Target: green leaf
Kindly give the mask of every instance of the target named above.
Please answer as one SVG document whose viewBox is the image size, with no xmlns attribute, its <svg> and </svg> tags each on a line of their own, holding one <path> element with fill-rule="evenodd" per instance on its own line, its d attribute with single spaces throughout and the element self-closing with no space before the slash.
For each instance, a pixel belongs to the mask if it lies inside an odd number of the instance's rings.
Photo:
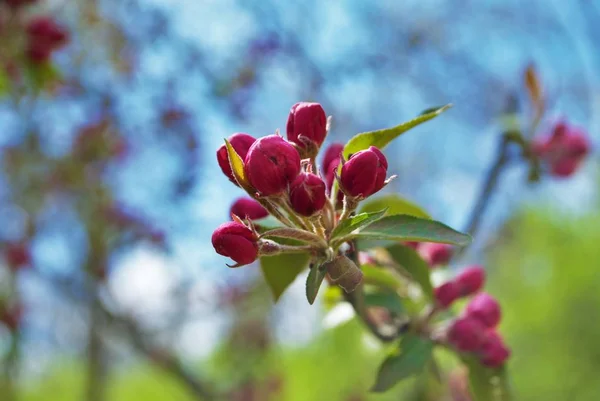
<svg viewBox="0 0 600 401">
<path fill-rule="evenodd" d="M 35 91 L 39 91 L 43 90 L 47 88 L 52 84 L 60 80 L 61 76 L 60 72 L 56 69 L 54 65 L 49 62 L 44 63 L 40 64 L 29 62 L 25 70 L 31 84 Z"/>
<path fill-rule="evenodd" d="M 472 356 L 463 356 L 462 359 L 469 371 L 469 379 L 471 394 L 474 401 L 509 401 L 512 399 L 510 389 L 508 383 L 505 367 L 497 368 L 490 368 L 482 365 L 476 357 Z"/>
<path fill-rule="evenodd" d="M 430 300 L 434 300 L 434 290 L 430 278 L 430 269 L 428 265 L 413 248 L 399 244 L 395 244 L 387 248 L 387 250 L 394 261 L 400 265 L 419 285 Z"/>
<path fill-rule="evenodd" d="M 374 292 L 365 294 L 365 303 L 367 307 L 371 307 L 375 306 L 382 307 L 397 315 L 403 315 L 405 312 L 402 300 L 397 293 L 388 291 L 378 291 Z"/>
<path fill-rule="evenodd" d="M 361 271 L 363 271 L 365 283 L 378 285 L 379 286 L 388 288 L 394 291 L 398 289 L 400 285 L 400 281 L 394 274 L 387 270 L 370 264 L 365 264 L 361 265 Z"/>
<path fill-rule="evenodd" d="M 417 336 L 409 333 L 402 338 L 400 345 L 400 349 L 396 351 L 386 359 L 380 367 L 375 384 L 370 391 L 374 392 L 383 392 L 391 388 L 402 380 L 422 372 L 431 358 L 434 344 L 428 339 Z"/>
<path fill-rule="evenodd" d="M 310 272 L 307 278 L 306 287 L 306 294 L 308 302 L 312 305 L 315 300 L 323 280 L 327 273 L 327 263 L 319 265 L 315 264 L 316 265 L 311 266 Z"/>
<path fill-rule="evenodd" d="M 309 260 L 309 254 L 281 254 L 272 256 L 264 256 L 260 258 L 260 263 L 263 274 L 276 302 L 287 288 L 305 268 Z"/>
<path fill-rule="evenodd" d="M 464 246 L 471 242 L 471 236 L 461 233 L 437 221 L 420 218 L 408 215 L 393 215 L 384 217 L 362 229 L 356 234 L 352 234 L 352 237 L 361 239 L 378 240 L 409 241 L 419 241 L 445 243 Z"/>
<path fill-rule="evenodd" d="M 368 132 L 358 134 L 352 138 L 350 140 L 346 145 L 343 152 L 344 158 L 348 159 L 349 155 L 368 148 L 371 146 L 375 146 L 379 148 L 383 148 L 393 140 L 405 132 L 418 125 L 434 118 L 451 107 L 452 105 L 448 104 L 439 108 L 428 110 L 414 119 L 401 124 L 395 127 L 391 128 Z"/>
<path fill-rule="evenodd" d="M 0 69 L 0 96 L 4 95 L 5 93 L 9 92 L 11 85 L 11 81 L 8 75 L 4 70 L 5 69 Z"/>
<path fill-rule="evenodd" d="M 366 213 L 361 213 L 351 217 L 343 221 L 335 228 L 331 234 L 331 239 L 340 238 L 347 235 L 351 233 L 357 229 L 365 227 L 370 224 L 378 220 L 384 216 L 386 212 L 385 209 L 374 212 Z"/>
<path fill-rule="evenodd" d="M 419 206 L 416 204 L 395 194 L 389 194 L 362 202 L 358 212 L 373 212 L 387 208 L 386 215 L 392 215 L 403 214 L 430 219 L 430 215 Z"/>
<path fill-rule="evenodd" d="M 226 148 L 231 169 L 234 176 L 239 185 L 250 194 L 252 194 L 255 192 L 253 188 L 250 184 L 245 174 L 243 161 L 237 153 L 229 141 L 225 139 Z"/>
</svg>

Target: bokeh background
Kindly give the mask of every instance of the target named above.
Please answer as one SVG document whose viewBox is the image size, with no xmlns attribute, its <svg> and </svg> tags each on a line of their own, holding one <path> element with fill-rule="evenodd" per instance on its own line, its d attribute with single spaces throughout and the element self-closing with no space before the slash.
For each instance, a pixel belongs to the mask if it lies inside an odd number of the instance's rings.
<svg viewBox="0 0 600 401">
<path fill-rule="evenodd" d="M 212 248 L 209 237 L 216 226 L 227 220 L 230 203 L 243 192 L 226 181 L 216 164 L 215 151 L 233 131 L 262 136 L 284 128 L 290 106 L 299 100 L 318 101 L 333 118 L 329 141 L 345 141 L 356 133 L 396 125 L 431 107 L 453 102 L 453 109 L 408 133 L 386 149 L 391 171 L 399 176 L 385 191 L 398 192 L 425 207 L 435 218 L 459 229 L 465 226 L 485 174 L 494 158 L 508 104 L 523 122 L 531 117 L 522 75 L 533 62 L 543 84 L 548 110 L 538 132 L 543 133 L 561 118 L 583 128 L 597 146 L 600 121 L 600 0 L 443 0 L 295 2 L 224 0 L 47 0 L 27 7 L 19 18 L 50 14 L 68 30 L 71 41 L 51 58 L 61 79 L 36 94 L 15 85 L 0 84 L 0 239 L 2 246 L 25 241 L 32 253 L 32 267 L 13 274 L 0 265 L 1 292 L 20 299 L 24 312 L 17 342 L 0 324 L 0 356 L 5 377 L 0 400 L 174 401 L 211 399 L 213 391 L 235 401 L 276 400 L 450 400 L 440 386 L 412 379 L 384 395 L 367 395 L 385 351 L 343 307 L 328 311 L 322 299 L 311 307 L 304 298 L 304 279 L 300 277 L 275 306 L 256 266 L 231 270 Z M 600 304 L 598 159 L 594 152 L 579 172 L 567 180 L 548 178 L 529 185 L 526 166 L 515 162 L 504 172 L 472 249 L 451 268 L 479 262 L 489 271 L 489 291 L 499 299 L 505 313 L 501 329 L 514 353 L 508 365 L 516 400 L 597 400 L 600 395 L 600 325 L 596 316 Z M 8 32 L 0 28 L 0 63 L 9 71 Z"/>
</svg>

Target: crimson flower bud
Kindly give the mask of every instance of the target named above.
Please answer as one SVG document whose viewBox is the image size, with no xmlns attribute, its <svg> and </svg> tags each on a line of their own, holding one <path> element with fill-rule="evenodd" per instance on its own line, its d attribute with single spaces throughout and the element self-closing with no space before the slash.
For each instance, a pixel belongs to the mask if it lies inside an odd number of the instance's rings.
<svg viewBox="0 0 600 401">
<path fill-rule="evenodd" d="M 229 257 L 237 263 L 235 267 L 251 263 L 257 259 L 258 255 L 258 239 L 255 233 L 243 224 L 236 222 L 229 222 L 221 224 L 213 233 L 212 238 L 212 243 L 215 250 L 218 254 Z"/>
<path fill-rule="evenodd" d="M 256 139 L 248 134 L 244 133 L 235 133 L 228 138 L 228 140 L 241 159 L 244 160 L 247 154 L 249 149 Z M 226 145 L 222 145 L 217 151 L 217 160 L 220 167 L 224 174 L 228 177 L 230 181 L 237 185 L 238 185 L 232 172 L 228 156 Z"/>
<path fill-rule="evenodd" d="M 343 187 L 347 194 L 356 197 L 361 196 L 366 198 L 383 188 L 386 178 L 388 165 L 387 160 L 383 154 L 378 148 L 372 146 L 366 150 L 360 151 L 352 155 L 342 168 L 340 180 Z"/>
<path fill-rule="evenodd" d="M 260 219 L 268 216 L 268 211 L 257 201 L 251 198 L 247 197 L 243 197 L 236 200 L 231 207 L 230 211 L 230 215 L 235 215 L 242 218 L 246 218 L 252 220 Z"/>
<path fill-rule="evenodd" d="M 458 286 L 454 281 L 450 281 L 443 284 L 436 288 L 435 289 L 435 297 L 439 305 L 444 309 L 448 307 L 456 300 L 460 297 L 460 290 Z"/>
<path fill-rule="evenodd" d="M 485 335 L 485 326 L 478 320 L 467 316 L 455 320 L 449 328 L 447 334 L 448 342 L 460 351 L 467 352 L 471 352 L 479 350 L 483 342 Z"/>
<path fill-rule="evenodd" d="M 486 293 L 480 293 L 473 298 L 469 303 L 466 309 L 468 316 L 478 320 L 487 327 L 490 328 L 497 326 L 501 318 L 501 309 L 499 304 L 495 298 Z"/>
<path fill-rule="evenodd" d="M 300 173 L 290 186 L 289 198 L 292 207 L 294 211 L 303 216 L 311 216 L 325 207 L 326 197 L 325 183 L 316 175 L 309 173 Z"/>
<path fill-rule="evenodd" d="M 314 147 L 318 149 L 323 142 L 327 133 L 326 124 L 327 126 L 327 118 L 325 112 L 320 104 L 314 103 L 300 102 L 292 106 L 289 114 L 286 128 L 288 140 L 296 144 L 301 149 L 306 149 L 309 144 L 307 141 L 312 142 Z"/>
<path fill-rule="evenodd" d="M 549 137 L 541 138 L 536 138 L 532 144 L 532 150 L 541 160 L 549 166 L 549 171 L 553 176 L 563 178 L 568 177 L 575 173 L 578 169 L 590 150 L 590 145 L 589 140 L 583 131 L 564 122 L 560 122 L 555 127 L 552 133 Z"/>
<path fill-rule="evenodd" d="M 31 61 L 39 63 L 47 61 L 53 51 L 63 46 L 68 40 L 68 33 L 51 18 L 47 17 L 39 17 L 29 22 L 27 29 L 28 38 L 27 53 Z"/>
<path fill-rule="evenodd" d="M 5 258 L 7 263 L 11 270 L 15 271 L 23 267 L 30 265 L 31 261 L 31 258 L 29 250 L 25 244 L 21 243 L 12 243 L 7 246 L 5 250 Z"/>
<path fill-rule="evenodd" d="M 421 256 L 430 266 L 432 268 L 442 265 L 448 264 L 453 254 L 451 245 L 438 243 L 423 243 L 419 246 L 418 251 Z"/>
<path fill-rule="evenodd" d="M 472 266 L 466 268 L 457 276 L 455 280 L 458 284 L 461 296 L 469 296 L 474 294 L 479 291 L 483 287 L 485 280 L 485 270 L 480 266 Z"/>
<path fill-rule="evenodd" d="M 289 184 L 297 177 L 300 172 L 300 157 L 298 152 L 293 146 L 278 135 L 270 135 L 258 139 L 250 148 L 245 158 L 244 166 L 246 175 L 251 185 L 263 196 L 267 196 L 279 194 L 287 189 Z"/>
<path fill-rule="evenodd" d="M 482 364 L 489 367 L 498 367 L 504 364 L 510 356 L 510 351 L 503 341 L 500 335 L 494 330 L 488 330 L 485 336 L 479 352 L 481 357 Z"/>
<path fill-rule="evenodd" d="M 336 166 L 339 165 L 340 156 L 344 149 L 344 145 L 340 143 L 334 143 L 329 145 L 325 151 L 322 164 L 322 169 L 325 173 L 325 174 L 329 171 L 329 167 L 332 161 L 336 160 Z M 332 178 L 333 181 L 333 175 Z"/>
</svg>

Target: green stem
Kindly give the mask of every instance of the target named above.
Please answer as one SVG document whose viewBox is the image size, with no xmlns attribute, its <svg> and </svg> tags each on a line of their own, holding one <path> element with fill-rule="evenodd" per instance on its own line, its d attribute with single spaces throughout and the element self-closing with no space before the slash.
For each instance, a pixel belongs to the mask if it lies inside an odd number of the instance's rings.
<svg viewBox="0 0 600 401">
<path fill-rule="evenodd" d="M 280 210 L 267 199 L 263 198 L 256 198 L 259 202 L 269 213 L 285 225 L 289 227 L 293 227 L 294 225 Z"/>
</svg>

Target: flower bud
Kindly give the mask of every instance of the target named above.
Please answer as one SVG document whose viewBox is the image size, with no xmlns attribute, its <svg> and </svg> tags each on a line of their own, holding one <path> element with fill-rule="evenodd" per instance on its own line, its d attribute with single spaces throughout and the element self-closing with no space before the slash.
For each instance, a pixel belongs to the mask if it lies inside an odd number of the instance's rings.
<svg viewBox="0 0 600 401">
<path fill-rule="evenodd" d="M 258 139 L 250 148 L 245 158 L 245 173 L 251 185 L 263 196 L 267 196 L 279 194 L 287 189 L 289 184 L 297 177 L 300 172 L 300 157 L 297 150 L 293 146 L 278 135 L 271 135 Z"/>
<path fill-rule="evenodd" d="M 385 157 L 378 148 L 372 146 L 366 150 L 360 151 L 351 156 L 342 168 L 340 180 L 344 190 L 348 194 L 355 197 L 361 196 L 365 198 L 379 191 L 385 184 L 388 164 Z"/>
<path fill-rule="evenodd" d="M 571 126 L 564 122 L 560 122 L 555 126 L 551 135 L 547 137 L 537 138 L 532 142 L 532 150 L 549 168 L 550 174 L 556 177 L 567 178 L 576 172 L 585 158 L 589 154 L 590 148 L 590 142 L 586 135 L 581 129 Z"/>
<path fill-rule="evenodd" d="M 212 243 L 215 250 L 218 254 L 229 257 L 237 263 L 235 267 L 251 263 L 257 259 L 258 255 L 258 237 L 249 228 L 242 224 L 237 222 L 228 222 L 221 225 L 213 232 L 212 239 Z"/>
<path fill-rule="evenodd" d="M 435 289 L 435 297 L 438 304 L 444 309 L 448 307 L 456 300 L 460 297 L 460 293 L 458 285 L 454 281 L 450 281 L 443 284 L 436 288 Z"/>
<path fill-rule="evenodd" d="M 451 245 L 438 243 L 420 243 L 422 244 L 418 247 L 418 251 L 421 256 L 430 266 L 432 268 L 439 266 L 448 264 L 453 254 Z"/>
<path fill-rule="evenodd" d="M 340 143 L 333 143 L 329 145 L 325 151 L 322 163 L 322 170 L 324 175 L 329 171 L 329 167 L 333 160 L 337 160 L 336 165 L 339 165 L 341 155 L 344 149 L 344 145 Z M 333 181 L 333 175 L 332 178 Z"/>
<path fill-rule="evenodd" d="M 9 266 L 11 270 L 15 271 L 23 267 L 30 265 L 31 261 L 31 256 L 29 250 L 25 244 L 21 243 L 11 243 L 6 247 L 5 252 L 5 257 L 7 265 Z"/>
<path fill-rule="evenodd" d="M 255 138 L 245 133 L 235 133 L 228 138 L 228 140 L 241 159 L 244 160 L 250 147 L 256 140 Z M 226 145 L 222 145 L 217 151 L 217 160 L 220 167 L 224 174 L 228 177 L 230 181 L 237 185 L 238 185 L 232 172 L 228 156 Z"/>
<path fill-rule="evenodd" d="M 300 102 L 293 105 L 290 111 L 287 123 L 287 137 L 289 141 L 295 144 L 301 149 L 306 149 L 311 146 L 318 150 L 324 140 L 327 133 L 327 117 L 321 105 L 317 103 Z"/>
<path fill-rule="evenodd" d="M 28 40 L 27 53 L 31 61 L 36 62 L 46 62 L 50 56 L 51 52 L 63 46 L 68 40 L 68 33 L 52 19 L 48 17 L 39 17 L 29 22 L 27 29 Z"/>
<path fill-rule="evenodd" d="M 469 296 L 474 294 L 479 291 L 483 287 L 485 280 L 485 270 L 480 266 L 472 266 L 466 268 L 457 276 L 455 280 L 458 285 L 460 292 L 460 296 Z"/>
<path fill-rule="evenodd" d="M 447 334 L 448 342 L 460 351 L 467 352 L 477 351 L 482 345 L 485 334 L 485 326 L 478 320 L 467 316 L 455 320 L 449 328 Z"/>
<path fill-rule="evenodd" d="M 255 220 L 263 218 L 268 216 L 268 211 L 257 201 L 251 198 L 247 197 L 243 197 L 238 199 L 232 204 L 230 211 L 230 215 L 235 215 L 241 218 L 247 218 L 245 219 Z"/>
<path fill-rule="evenodd" d="M 473 298 L 469 303 L 466 309 L 468 316 L 478 320 L 487 327 L 490 328 L 496 327 L 500 321 L 501 317 L 501 309 L 496 299 L 486 293 L 480 293 Z"/>
<path fill-rule="evenodd" d="M 291 205 L 294 211 L 303 216 L 311 216 L 322 209 L 324 206 L 326 201 L 325 184 L 318 176 L 310 173 L 300 173 L 292 183 L 290 187 L 289 197 Z"/>
<path fill-rule="evenodd" d="M 481 357 L 482 364 L 489 367 L 498 367 L 504 364 L 506 360 L 510 357 L 510 351 L 504 343 L 500 335 L 495 330 L 488 330 L 485 336 L 479 352 Z"/>
</svg>

